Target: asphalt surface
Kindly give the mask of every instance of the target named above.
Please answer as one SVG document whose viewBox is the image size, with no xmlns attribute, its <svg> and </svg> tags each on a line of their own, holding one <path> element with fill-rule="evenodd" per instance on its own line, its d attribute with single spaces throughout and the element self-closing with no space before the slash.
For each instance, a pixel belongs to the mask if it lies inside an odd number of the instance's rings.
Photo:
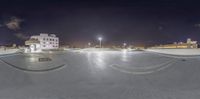
<svg viewBox="0 0 200 99">
<path fill-rule="evenodd" d="M 113 51 L 67 51 L 63 52 L 55 52 L 48 54 L 19 54 L 0 56 L 0 99 L 199 99 L 200 95 L 200 57 L 184 57 L 184 58 L 165 55 L 148 52 L 140 51 L 127 52 Z M 51 60 L 38 61 L 39 58 L 47 58 Z"/>
</svg>

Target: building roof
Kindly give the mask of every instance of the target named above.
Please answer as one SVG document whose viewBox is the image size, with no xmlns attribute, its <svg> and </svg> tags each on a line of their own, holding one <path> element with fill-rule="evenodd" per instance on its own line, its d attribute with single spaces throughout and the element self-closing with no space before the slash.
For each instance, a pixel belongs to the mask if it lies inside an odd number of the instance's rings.
<svg viewBox="0 0 200 99">
<path fill-rule="evenodd" d="M 39 43 L 41 42 L 35 39 L 30 39 L 26 41 L 25 40 L 25 45 L 37 44 L 41 44 Z"/>
</svg>

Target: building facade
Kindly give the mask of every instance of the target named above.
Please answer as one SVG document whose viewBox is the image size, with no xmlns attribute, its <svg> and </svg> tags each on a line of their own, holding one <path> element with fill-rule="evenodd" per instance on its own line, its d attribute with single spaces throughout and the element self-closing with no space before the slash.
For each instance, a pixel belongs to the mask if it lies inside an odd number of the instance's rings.
<svg viewBox="0 0 200 99">
<path fill-rule="evenodd" d="M 177 42 L 179 43 L 175 42 L 172 44 L 161 45 L 152 47 L 153 48 L 164 48 L 168 49 L 179 48 L 198 48 L 198 46 L 197 41 L 192 41 L 189 37 L 186 42 Z"/>
<path fill-rule="evenodd" d="M 25 42 L 25 45 L 29 45 L 29 48 L 31 52 L 39 52 L 43 50 L 58 49 L 59 47 L 59 38 L 54 34 L 41 33 L 40 35 L 35 35 L 30 37 L 30 39 Z"/>
</svg>

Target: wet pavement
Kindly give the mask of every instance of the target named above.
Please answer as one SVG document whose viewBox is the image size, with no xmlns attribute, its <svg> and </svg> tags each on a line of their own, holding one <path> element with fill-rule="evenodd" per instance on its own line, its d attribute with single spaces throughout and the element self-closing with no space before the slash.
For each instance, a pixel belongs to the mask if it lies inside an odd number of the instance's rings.
<svg viewBox="0 0 200 99">
<path fill-rule="evenodd" d="M 0 57 L 1 60 L 0 65 L 0 98 L 3 99 L 199 99 L 200 95 L 200 57 L 181 58 L 142 51 L 134 51 L 130 52 L 120 51 L 67 51 L 63 52 L 58 52 L 38 54 L 19 54 L 4 56 Z M 45 60 L 40 61 L 41 57 Z"/>
</svg>

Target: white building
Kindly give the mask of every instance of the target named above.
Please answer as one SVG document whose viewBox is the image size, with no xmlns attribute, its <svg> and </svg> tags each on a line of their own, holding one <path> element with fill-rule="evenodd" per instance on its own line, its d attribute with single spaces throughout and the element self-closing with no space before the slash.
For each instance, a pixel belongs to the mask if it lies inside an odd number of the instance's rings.
<svg viewBox="0 0 200 99">
<path fill-rule="evenodd" d="M 192 41 L 189 37 L 186 42 L 177 42 L 179 43 L 175 42 L 172 44 L 161 45 L 152 47 L 153 48 L 165 48 L 169 49 L 170 48 L 175 49 L 179 48 L 180 50 L 180 48 L 185 49 L 193 49 L 198 48 L 198 44 L 197 41 Z"/>
<path fill-rule="evenodd" d="M 29 45 L 30 48 L 28 49 L 32 52 L 39 52 L 43 50 L 58 49 L 59 47 L 59 40 L 58 36 L 57 38 L 55 34 L 51 34 L 41 33 L 40 35 L 36 35 L 29 37 L 31 38 L 24 43 L 27 45 Z"/>
<path fill-rule="evenodd" d="M 197 44 L 197 41 L 192 41 L 191 38 L 188 38 L 187 40 L 187 44 Z"/>
</svg>

